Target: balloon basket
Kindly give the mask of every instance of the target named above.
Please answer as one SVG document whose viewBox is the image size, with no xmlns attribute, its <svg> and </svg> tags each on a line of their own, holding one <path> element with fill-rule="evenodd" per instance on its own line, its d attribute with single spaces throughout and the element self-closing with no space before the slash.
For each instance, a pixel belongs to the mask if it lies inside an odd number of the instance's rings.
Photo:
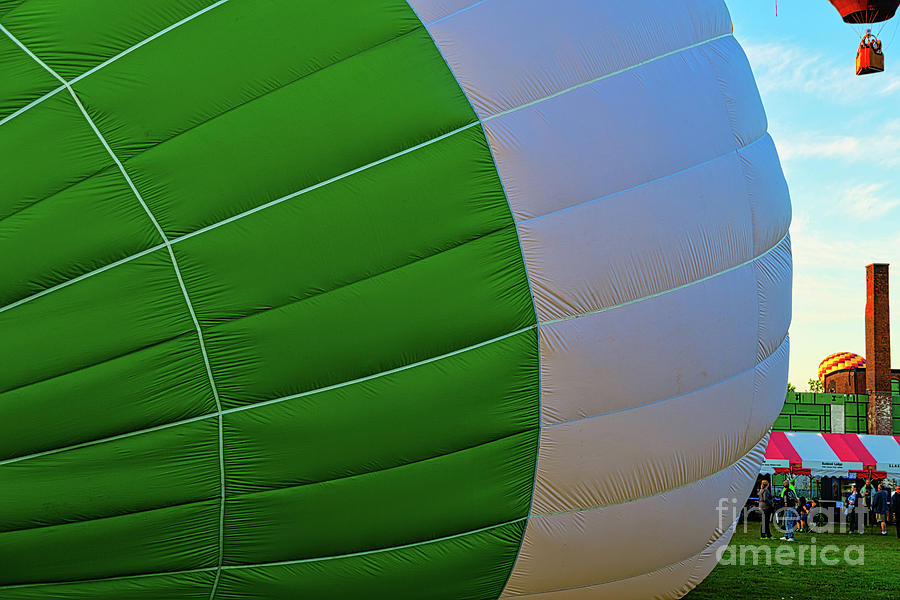
<svg viewBox="0 0 900 600">
<path fill-rule="evenodd" d="M 857 53 L 856 62 L 856 75 L 863 75 L 880 72 L 884 71 L 884 54 L 870 46 L 860 46 Z"/>
</svg>

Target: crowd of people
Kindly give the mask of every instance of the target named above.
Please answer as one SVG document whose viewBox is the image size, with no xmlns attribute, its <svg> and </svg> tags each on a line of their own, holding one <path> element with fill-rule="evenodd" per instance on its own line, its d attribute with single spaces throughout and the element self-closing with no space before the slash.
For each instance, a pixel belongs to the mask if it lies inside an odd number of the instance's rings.
<svg viewBox="0 0 900 600">
<path fill-rule="evenodd" d="M 782 515 L 784 535 L 779 539 L 789 542 L 794 541 L 794 531 L 806 531 L 813 525 L 821 525 L 828 521 L 828 517 L 819 505 L 818 499 L 814 498 L 808 501 L 805 497 L 798 495 L 791 479 L 786 477 L 780 490 L 774 489 L 766 479 L 761 482 L 759 490 L 759 509 L 761 513 L 761 539 L 772 539 L 771 527 L 773 518 L 777 511 Z M 889 523 L 894 522 L 898 539 L 900 539 L 900 483 L 894 486 L 893 492 L 890 491 L 890 486 L 883 482 L 874 486 L 868 478 L 860 490 L 854 482 L 844 501 L 841 513 L 847 524 L 847 534 L 864 534 L 865 524 L 880 525 L 880 535 L 887 535 L 887 527 Z"/>
</svg>

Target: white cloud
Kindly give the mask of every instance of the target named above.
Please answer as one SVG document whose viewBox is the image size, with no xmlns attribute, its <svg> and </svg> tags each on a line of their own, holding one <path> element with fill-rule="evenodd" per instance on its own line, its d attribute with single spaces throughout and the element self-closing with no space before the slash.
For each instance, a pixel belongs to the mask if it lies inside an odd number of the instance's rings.
<svg viewBox="0 0 900 600">
<path fill-rule="evenodd" d="M 900 205 L 900 196 L 892 195 L 885 182 L 860 184 L 844 189 L 842 195 L 842 201 L 847 213 L 863 219 L 870 219 L 883 216 Z"/>
<path fill-rule="evenodd" d="M 812 95 L 849 105 L 879 97 L 892 96 L 900 94 L 900 75 L 890 70 L 879 74 L 860 77 L 855 74 L 855 46 L 850 42 L 845 60 L 840 62 L 826 57 L 815 49 L 806 47 L 800 42 L 763 43 L 744 43 L 743 47 L 753 68 L 761 92 L 765 95 L 777 92 Z"/>
<path fill-rule="evenodd" d="M 807 159 L 839 159 L 847 161 L 871 163 L 875 162 L 883 166 L 900 166 L 900 129 L 890 125 L 870 134 L 848 135 L 838 135 L 813 132 L 791 133 L 782 130 L 777 137 L 776 142 L 780 158 L 784 161 Z"/>
<path fill-rule="evenodd" d="M 792 231 L 801 235 L 809 231 L 812 224 L 812 216 L 802 211 L 801 207 L 811 205 L 816 207 L 816 216 L 820 219 L 827 217 L 832 220 L 838 230 L 845 229 L 850 221 L 861 223 L 886 216 L 900 206 L 900 192 L 884 181 L 862 181 L 857 177 L 843 185 L 828 187 L 826 183 L 821 189 L 811 189 L 807 187 L 796 189 L 793 194 L 795 209 Z"/>
</svg>

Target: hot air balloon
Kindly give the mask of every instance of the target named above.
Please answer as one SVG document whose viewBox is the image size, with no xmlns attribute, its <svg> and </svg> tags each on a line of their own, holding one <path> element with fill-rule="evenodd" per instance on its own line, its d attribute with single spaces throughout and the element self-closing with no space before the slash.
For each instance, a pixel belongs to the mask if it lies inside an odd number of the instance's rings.
<svg viewBox="0 0 900 600">
<path fill-rule="evenodd" d="M 734 529 L 730 508 L 750 493 L 785 395 L 791 298 L 790 202 L 753 76 L 720 0 L 649 0 L 628 6 L 590 0 L 324 0 L 259 2 L 172 0 L 128 4 L 32 1 L 0 3 L 0 257 L 0 596 L 6 600 L 47 599 L 540 599 L 681 597 L 706 576 Z"/>
<path fill-rule="evenodd" d="M 850 352 L 838 352 L 828 356 L 820 362 L 817 375 L 820 382 L 824 385 L 826 376 L 830 374 L 844 370 L 848 370 L 856 367 L 858 368 L 865 367 L 865 358 L 857 354 Z"/>
<path fill-rule="evenodd" d="M 851 24 L 868 24 L 886 21 L 893 18 L 900 4 L 900 0 L 830 0 L 831 4 L 837 9 L 844 22 Z M 884 54 L 882 48 L 882 42 L 868 28 L 862 36 L 857 53 L 856 64 L 856 75 L 863 75 L 884 71 Z"/>
<path fill-rule="evenodd" d="M 885 21 L 892 18 L 900 5 L 900 0 L 830 0 L 831 4 L 835 7 L 845 22 L 853 24 L 865 24 Z"/>
</svg>

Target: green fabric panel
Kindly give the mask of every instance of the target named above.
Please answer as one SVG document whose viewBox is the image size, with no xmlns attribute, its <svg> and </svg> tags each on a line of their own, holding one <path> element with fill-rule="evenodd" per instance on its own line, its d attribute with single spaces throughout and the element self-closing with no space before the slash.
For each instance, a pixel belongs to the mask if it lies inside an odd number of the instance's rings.
<svg viewBox="0 0 900 600">
<path fill-rule="evenodd" d="M 522 521 L 467 535 L 385 552 L 376 552 L 324 561 L 315 561 L 284 565 L 224 570 L 217 598 L 249 600 L 294 600 L 298 598 L 313 598 L 317 600 L 342 600 L 346 599 L 391 600 L 485 600 L 499 597 L 509 573 L 507 566 L 514 562 L 526 523 Z M 455 573 L 457 577 L 447 577 L 447 573 Z"/>
<path fill-rule="evenodd" d="M 244 104 L 260 102 L 262 98 L 324 69 L 333 69 L 336 64 L 419 28 L 419 22 L 409 11 L 405 1 L 334 0 L 268 0 L 264 3 L 231 1 L 166 34 L 164 41 L 124 57 L 74 86 L 79 97 L 97 118 L 96 122 L 121 160 L 127 160 L 136 154 L 177 135 L 184 135 L 197 126 L 207 127 L 206 121 L 228 119 L 228 111 L 242 111 Z M 363 104 L 368 99 L 356 90 L 351 94 Z M 322 111 L 299 115 L 311 121 Z"/>
<path fill-rule="evenodd" d="M 288 395 L 329 386 L 425 360 L 497 337 L 528 325 L 534 314 L 527 286 L 523 287 L 525 275 L 514 224 L 507 228 L 398 269 L 305 300 L 229 322 L 210 330 L 205 339 L 223 405 L 229 407 Z"/>
<path fill-rule="evenodd" d="M 172 236 L 181 235 L 342 174 L 475 121 L 472 111 L 447 68 L 435 69 L 434 62 L 441 59 L 426 31 L 420 29 L 325 69 L 244 105 L 128 160 L 125 166 L 166 233 Z M 335 118 L 320 118 L 324 105 Z M 404 68 L 385 68 L 402 63 Z"/>
<path fill-rule="evenodd" d="M 28 256 L 29 259 L 4 264 L 4 280 L 8 283 L 0 289 L 0 306 L 7 304 L 81 275 L 87 271 L 102 267 L 108 260 L 118 260 L 159 244 L 161 238 L 117 169 L 109 168 L 94 177 L 74 185 L 43 201 L 32 205 L 0 221 L 0 237 L 5 251 L 14 256 Z"/>
<path fill-rule="evenodd" d="M 223 226 L 174 245 L 183 274 L 190 280 L 195 309 L 205 327 L 332 291 L 365 278 L 376 276 L 451 249 L 509 225 L 509 208 L 497 180 L 496 170 L 481 129 L 473 128 L 241 219 L 241 227 Z M 309 256 L 321 256 L 325 260 L 308 260 Z"/>
<path fill-rule="evenodd" d="M 81 369 L 0 394 L 0 425 L 3 433 L 0 437 L 0 461 L 33 453 L 64 447 L 212 413 L 216 407 L 202 359 L 196 334 L 190 333 L 166 342 L 154 345 Z"/>
<path fill-rule="evenodd" d="M 228 500 L 226 507 L 226 534 L 227 564 L 249 564 L 279 560 L 286 556 L 298 559 L 325 557 L 403 545 L 478 529 L 526 516 L 530 505 L 534 459 L 533 447 L 537 442 L 538 431 L 531 430 L 471 448 L 393 468 L 322 482 L 238 496 Z"/>
<path fill-rule="evenodd" d="M 209 501 L 62 525 L 0 533 L 0 584 L 44 583 L 110 577 L 126 574 L 174 571 L 207 567 L 215 563 L 217 554 L 219 511 L 219 500 Z M 116 594 L 100 598 L 119 598 Z"/>
<path fill-rule="evenodd" d="M 218 462 L 217 423 L 211 419 L 191 423 L 7 465 L 0 472 L 0 489 L 7 490 L 0 499 L 0 532 L 5 532 L 101 518 L 105 516 L 143 511 L 219 497 L 220 492 Z"/>
<path fill-rule="evenodd" d="M 468 448 L 490 440 L 536 428 L 539 421 L 538 390 L 532 383 L 538 368 L 536 330 L 528 330 L 504 340 L 420 366 L 352 385 L 225 415 L 225 452 L 229 495 L 313 483 L 398 466 Z M 401 420 L 416 423 L 414 428 L 397 426 Z"/>
<path fill-rule="evenodd" d="M 0 65 L 3 65 L 3 75 L 0 79 L 0 120 L 7 117 L 27 104 L 60 85 L 58 81 L 37 63 L 23 52 L 14 42 L 4 35 L 0 35 Z M 0 17 L 3 9 L 0 4 Z"/>
<path fill-rule="evenodd" d="M 100 115 L 97 121 L 166 230 L 176 236 L 344 172 L 475 120 L 466 100 L 447 69 L 433 67 L 439 54 L 404 2 L 351 2 L 338 8 L 327 2 L 303 3 L 281 1 L 268 4 L 280 22 L 274 31 L 271 13 L 245 3 L 228 3 L 166 35 L 166 44 L 152 44 L 125 57 L 74 86 L 90 110 Z M 266 38 L 261 49 L 234 43 L 235 37 Z M 384 69 L 384 64 L 406 62 L 405 69 Z M 335 118 L 321 118 L 321 106 L 327 106 Z M 189 96 L 167 93 L 184 87 Z M 183 67 L 171 69 L 178 60 Z"/>
<path fill-rule="evenodd" d="M 3 589 L 3 600 L 46 600 L 50 598 L 57 600 L 83 600 L 87 598 L 114 598 L 118 600 L 208 600 L 216 573 L 209 571 L 144 577 L 120 578 L 96 581 L 70 582 L 59 584 L 30 585 L 24 587 Z"/>
<path fill-rule="evenodd" d="M 3 14 L 3 24 L 29 49 L 65 79 L 74 78 L 107 59 L 178 21 L 212 4 L 214 0 L 156 0 L 152 2 L 132 1 L 123 6 L 122 0 L 29 0 Z"/>
<path fill-rule="evenodd" d="M 470 105 L 424 28 L 403 0 L 227 2 L 74 83 L 74 89 L 168 236 L 200 325 L 221 402 L 225 488 L 224 569 L 215 598 L 490 598 L 498 596 L 514 564 L 531 499 L 538 441 L 539 373 L 535 316 L 517 233 L 485 136 Z M 0 203 L 0 254 L 24 257 L 0 275 L 0 585 L 3 598 L 209 598 L 219 558 L 220 508 L 219 419 L 195 326 L 167 248 L 133 192 L 66 90 L 0 125 L 1 177 L 10 184 Z M 167 1 L 123 9 L 113 0 L 31 0 L 22 4 L 0 3 L 4 25 L 69 80 L 211 2 Z M 0 110 L 15 111 L 56 84 L 0 44 L 0 66 L 22 77 L 0 85 Z M 241 214 L 288 195 L 292 198 L 249 215 Z"/>
<path fill-rule="evenodd" d="M 182 293 L 174 276 L 167 252 L 160 250 L 0 314 L 0 329 L 4 335 L 4 369 L 0 370 L 0 390 L 7 391 L 108 360 L 193 331 Z"/>
<path fill-rule="evenodd" d="M 4 16 L 19 5 L 27 0 L 0 0 L 0 17 Z"/>
<path fill-rule="evenodd" d="M 0 196 L 0 220 L 53 195 L 86 177 L 110 165 L 110 158 L 69 94 L 59 93 L 3 125 L 0 137 L 0 179 L 3 183 L 3 192 Z"/>
</svg>

